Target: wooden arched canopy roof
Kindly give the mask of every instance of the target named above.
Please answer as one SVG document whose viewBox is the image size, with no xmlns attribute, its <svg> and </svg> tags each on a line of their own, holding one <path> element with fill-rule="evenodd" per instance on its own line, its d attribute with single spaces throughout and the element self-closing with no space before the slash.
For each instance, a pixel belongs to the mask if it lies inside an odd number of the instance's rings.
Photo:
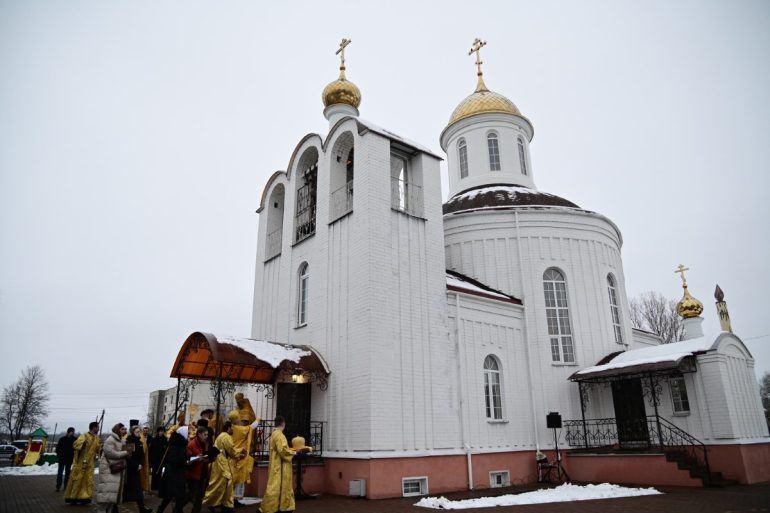
<svg viewBox="0 0 770 513">
<path fill-rule="evenodd" d="M 292 371 L 299 369 L 305 373 L 328 376 L 329 369 L 322 357 L 311 346 L 281 344 L 281 343 L 225 336 L 218 336 L 202 332 L 196 332 L 187 337 L 178 354 L 171 373 L 172 378 L 203 380 L 219 380 L 243 383 L 274 383 L 281 370 Z"/>
</svg>

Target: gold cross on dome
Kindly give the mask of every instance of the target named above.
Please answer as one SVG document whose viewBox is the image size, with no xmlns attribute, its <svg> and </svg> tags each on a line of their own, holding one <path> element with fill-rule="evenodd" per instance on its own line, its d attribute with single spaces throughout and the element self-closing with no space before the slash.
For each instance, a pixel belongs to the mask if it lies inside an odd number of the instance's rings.
<svg viewBox="0 0 770 513">
<path fill-rule="evenodd" d="M 344 70 L 345 64 L 345 48 L 353 41 L 350 39 L 343 38 L 340 43 L 339 48 L 335 53 L 335 55 L 339 54 L 341 58 L 340 68 Z"/>
<path fill-rule="evenodd" d="M 476 57 L 477 75 L 482 76 L 481 65 L 484 62 L 480 60 L 480 49 L 486 45 L 487 43 L 479 38 L 476 38 L 468 54 L 469 55 L 476 53 Z"/>
<path fill-rule="evenodd" d="M 674 272 L 679 273 L 683 283 L 683 287 L 687 287 L 687 284 L 685 276 L 685 271 L 689 271 L 690 269 L 685 267 L 684 265 L 680 264 Z"/>
</svg>

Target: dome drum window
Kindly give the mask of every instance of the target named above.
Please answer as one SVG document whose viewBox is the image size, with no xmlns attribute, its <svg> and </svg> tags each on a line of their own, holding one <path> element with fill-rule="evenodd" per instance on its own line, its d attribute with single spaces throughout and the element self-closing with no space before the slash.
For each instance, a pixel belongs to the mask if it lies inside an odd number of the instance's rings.
<svg viewBox="0 0 770 513">
<path fill-rule="evenodd" d="M 492 132 L 487 135 L 487 141 L 489 157 L 489 163 L 490 171 L 501 171 L 500 155 L 499 148 L 498 137 L 496 133 Z"/>
<path fill-rule="evenodd" d="M 521 172 L 524 176 L 528 174 L 527 165 L 525 153 L 524 142 L 522 138 L 519 136 L 517 140 L 518 144 L 518 150 Z"/>
<path fill-rule="evenodd" d="M 458 143 L 458 151 L 460 174 L 460 179 L 468 177 L 468 160 L 467 145 L 465 139 L 461 138 Z"/>
</svg>

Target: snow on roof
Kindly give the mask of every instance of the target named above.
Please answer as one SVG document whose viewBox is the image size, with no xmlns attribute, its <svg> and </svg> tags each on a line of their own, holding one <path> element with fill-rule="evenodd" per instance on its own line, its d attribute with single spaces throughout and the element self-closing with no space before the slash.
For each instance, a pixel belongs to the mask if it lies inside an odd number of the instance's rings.
<svg viewBox="0 0 770 513">
<path fill-rule="evenodd" d="M 370 130 L 390 139 L 398 141 L 419 151 L 435 157 L 440 160 L 444 160 L 441 157 L 431 150 L 420 144 L 403 137 L 362 118 L 355 118 L 357 122 Z"/>
<path fill-rule="evenodd" d="M 283 361 L 287 360 L 298 363 L 302 357 L 311 355 L 310 351 L 296 347 L 260 340 L 241 338 L 225 335 L 214 335 L 220 344 L 231 344 L 253 355 L 258 359 L 267 363 L 276 369 Z"/>
<path fill-rule="evenodd" d="M 489 296 L 493 296 L 505 300 L 509 300 L 510 297 L 498 292 L 482 288 L 471 283 L 463 280 L 457 277 L 447 273 L 446 278 L 448 287 L 453 287 Z"/>
<path fill-rule="evenodd" d="M 479 195 L 489 193 L 494 193 L 505 194 L 509 196 L 517 194 L 541 194 L 549 196 L 554 196 L 548 193 L 543 193 L 527 187 L 514 185 L 494 185 L 492 186 L 482 187 L 469 190 L 453 196 L 453 198 L 462 199 L 471 199 Z"/>
<path fill-rule="evenodd" d="M 666 367 L 675 367 L 686 357 L 698 353 L 708 351 L 714 348 L 716 337 L 707 335 L 699 338 L 683 341 L 630 350 L 620 353 L 606 364 L 589 367 L 573 373 L 573 377 L 580 377 L 599 374 L 616 374 L 610 371 L 635 367 L 653 364 L 662 364 Z"/>
</svg>

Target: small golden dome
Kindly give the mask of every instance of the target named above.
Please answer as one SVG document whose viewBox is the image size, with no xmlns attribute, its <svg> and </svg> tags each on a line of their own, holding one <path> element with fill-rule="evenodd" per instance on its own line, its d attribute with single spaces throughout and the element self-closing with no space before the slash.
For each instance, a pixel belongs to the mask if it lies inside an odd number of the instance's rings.
<svg viewBox="0 0 770 513">
<path fill-rule="evenodd" d="M 697 317 L 703 312 L 703 304 L 698 300 L 690 295 L 686 288 L 685 290 L 685 295 L 679 302 L 677 305 L 677 311 L 679 315 L 685 319 L 690 318 Z"/>
<path fill-rule="evenodd" d="M 682 281 L 682 287 L 684 291 L 682 299 L 676 305 L 677 312 L 681 317 L 685 319 L 697 317 L 702 313 L 704 307 L 702 303 L 690 294 L 684 272 L 690 270 L 683 265 L 681 263 L 675 272 L 680 274 Z"/>
<path fill-rule="evenodd" d="M 486 113 L 506 113 L 521 116 L 521 113 L 514 103 L 504 96 L 487 89 L 481 77 L 479 77 L 479 83 L 475 91 L 460 102 L 451 115 L 447 127 L 460 120 L 477 114 Z"/>
<path fill-rule="evenodd" d="M 335 104 L 346 104 L 351 105 L 357 109 L 361 102 L 361 93 L 358 87 L 353 83 L 345 78 L 345 67 L 340 67 L 340 77 L 336 80 L 328 84 L 324 89 L 322 93 L 322 99 L 325 107 Z"/>
</svg>

